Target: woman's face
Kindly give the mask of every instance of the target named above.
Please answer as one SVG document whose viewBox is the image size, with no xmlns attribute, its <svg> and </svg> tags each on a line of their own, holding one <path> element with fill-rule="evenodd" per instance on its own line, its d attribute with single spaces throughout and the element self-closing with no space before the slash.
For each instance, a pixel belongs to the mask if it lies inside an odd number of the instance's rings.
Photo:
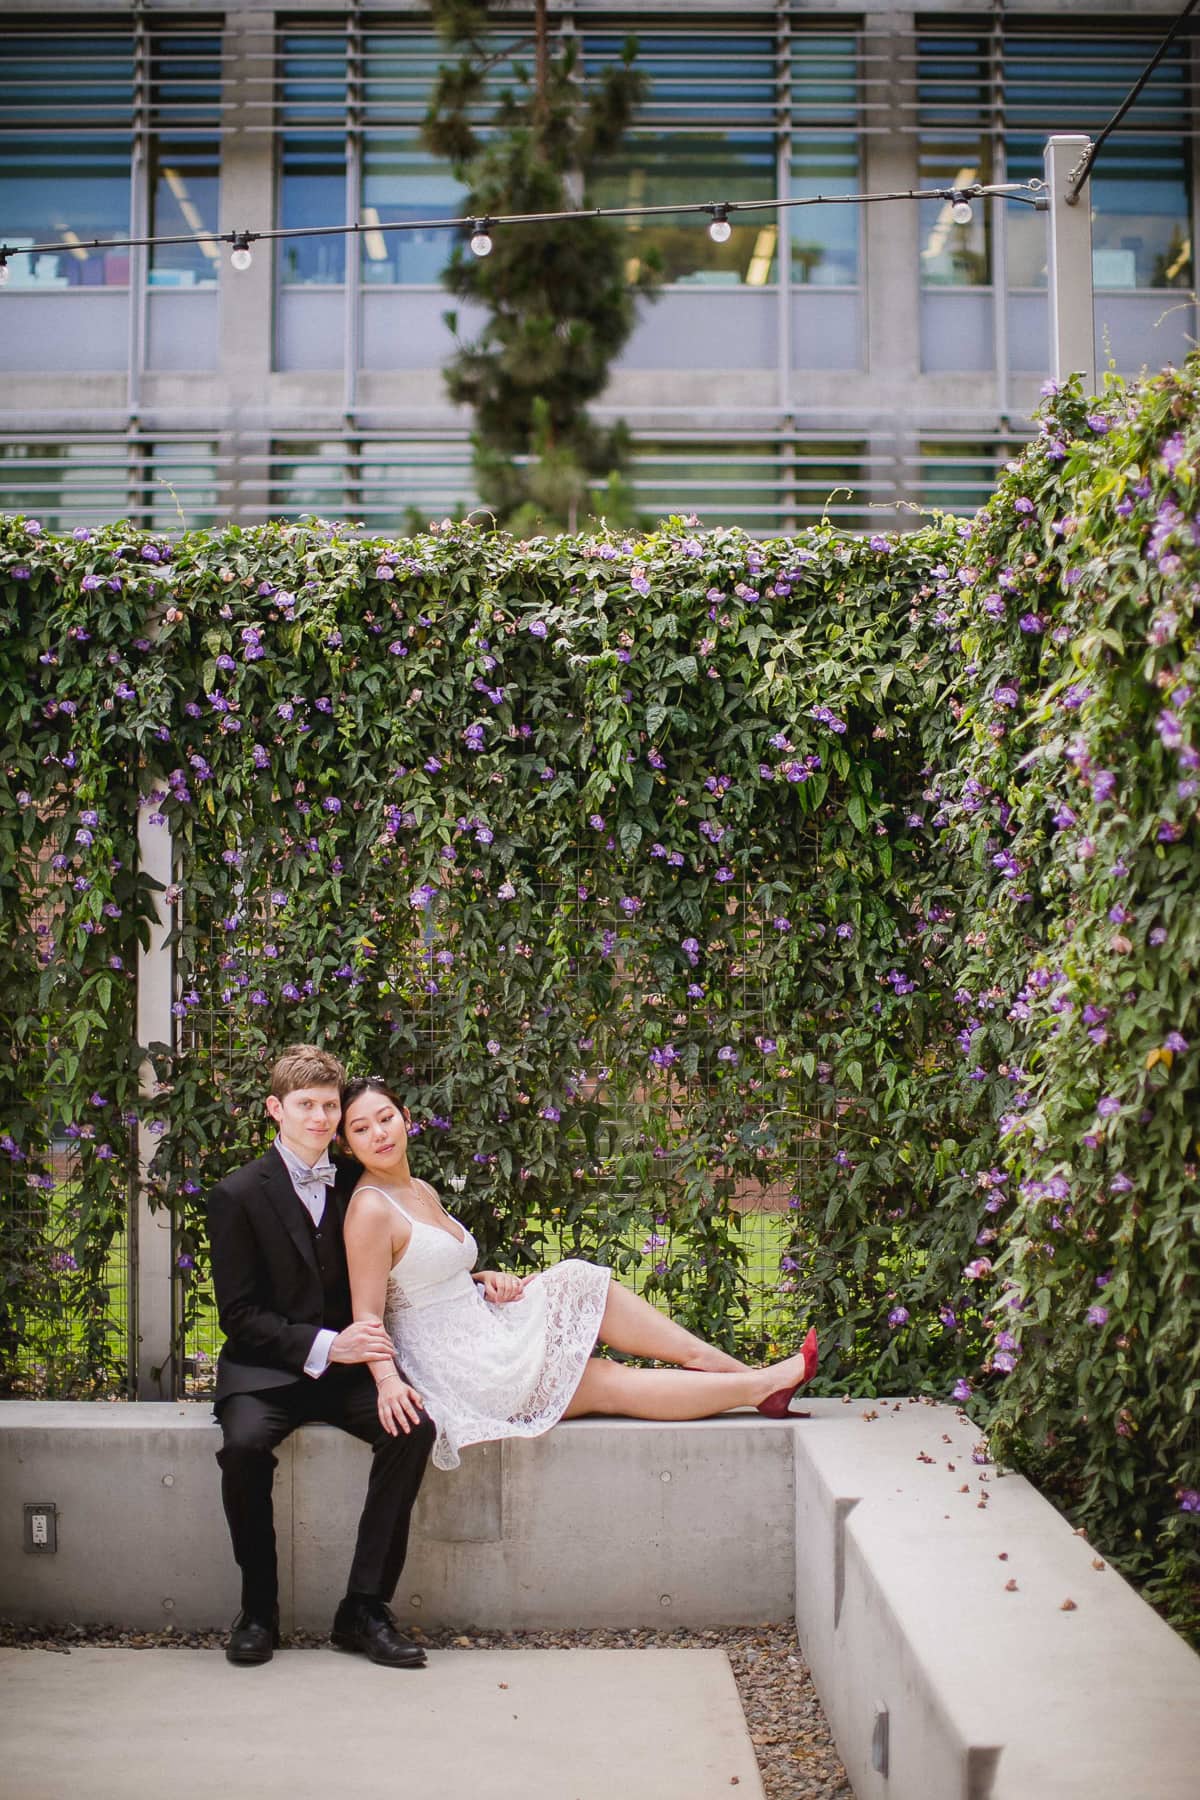
<svg viewBox="0 0 1200 1800">
<path fill-rule="evenodd" d="M 342 1120 L 342 1132 L 347 1148 L 368 1171 L 383 1174 L 402 1172 L 406 1166 L 407 1132 L 402 1112 L 387 1095 L 368 1089 L 354 1099 L 345 1110 Z"/>
</svg>

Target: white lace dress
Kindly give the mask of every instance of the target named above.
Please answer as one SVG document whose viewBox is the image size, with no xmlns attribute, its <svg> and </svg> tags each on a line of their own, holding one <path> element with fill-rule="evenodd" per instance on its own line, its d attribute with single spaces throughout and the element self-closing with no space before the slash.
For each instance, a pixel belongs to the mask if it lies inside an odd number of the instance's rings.
<svg viewBox="0 0 1200 1800">
<path fill-rule="evenodd" d="M 457 1220 L 450 1221 L 462 1236 L 414 1217 L 385 1193 L 412 1226 L 408 1246 L 388 1276 L 384 1318 L 406 1377 L 419 1392 L 438 1432 L 431 1460 L 442 1470 L 458 1467 L 463 1446 L 510 1436 L 540 1436 L 558 1422 L 576 1391 L 597 1338 L 611 1280 L 608 1269 L 575 1259 L 560 1262 L 529 1281 L 520 1300 L 495 1305 L 470 1277 L 478 1255 L 474 1236 Z"/>
</svg>

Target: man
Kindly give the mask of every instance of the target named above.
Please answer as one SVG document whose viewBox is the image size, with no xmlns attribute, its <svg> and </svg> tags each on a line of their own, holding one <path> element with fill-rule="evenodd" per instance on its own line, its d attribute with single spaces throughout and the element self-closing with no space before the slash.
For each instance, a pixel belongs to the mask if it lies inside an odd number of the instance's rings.
<svg viewBox="0 0 1200 1800">
<path fill-rule="evenodd" d="M 344 1070 L 335 1057 L 312 1045 L 288 1048 L 272 1068 L 266 1109 L 279 1131 L 266 1155 L 227 1176 L 214 1188 L 208 1206 L 212 1269 L 224 1343 L 218 1363 L 215 1411 L 222 1430 L 222 1496 L 242 1583 L 242 1604 L 225 1652 L 232 1664 L 265 1664 L 278 1644 L 277 1566 L 272 1503 L 274 1447 L 305 1421 L 328 1421 L 370 1443 L 374 1455 L 346 1592 L 333 1621 L 332 1643 L 387 1667 L 412 1669 L 425 1665 L 424 1651 L 400 1635 L 388 1607 L 405 1558 L 411 1513 L 435 1433 L 415 1391 L 405 1382 L 400 1432 L 384 1428 L 368 1361 L 394 1358 L 394 1346 L 380 1321 L 353 1321 L 342 1223 L 353 1177 L 332 1164 L 328 1149 L 339 1124 Z"/>
</svg>

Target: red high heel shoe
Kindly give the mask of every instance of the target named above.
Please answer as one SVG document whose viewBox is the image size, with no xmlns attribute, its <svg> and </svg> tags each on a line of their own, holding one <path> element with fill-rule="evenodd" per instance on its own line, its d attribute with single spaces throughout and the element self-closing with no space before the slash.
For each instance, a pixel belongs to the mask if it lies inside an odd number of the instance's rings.
<svg viewBox="0 0 1200 1800">
<path fill-rule="evenodd" d="M 817 1370 L 819 1352 L 816 1328 L 812 1327 L 801 1346 L 804 1360 L 804 1375 L 802 1381 L 789 1388 L 779 1389 L 758 1404 L 756 1410 L 765 1417 L 777 1419 L 789 1416 L 790 1402 L 803 1386 L 811 1380 Z"/>
</svg>

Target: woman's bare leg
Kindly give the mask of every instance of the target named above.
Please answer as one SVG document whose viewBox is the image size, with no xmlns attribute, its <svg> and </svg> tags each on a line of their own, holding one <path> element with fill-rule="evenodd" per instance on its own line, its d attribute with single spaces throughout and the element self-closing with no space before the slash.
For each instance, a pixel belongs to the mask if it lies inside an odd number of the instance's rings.
<svg viewBox="0 0 1200 1800">
<path fill-rule="evenodd" d="M 725 1352 L 707 1344 L 615 1280 L 610 1281 L 608 1297 L 599 1332 L 600 1341 L 612 1349 L 710 1374 L 746 1374 L 749 1367 Z"/>
<path fill-rule="evenodd" d="M 663 1421 L 680 1421 L 710 1417 L 739 1406 L 755 1406 L 778 1390 L 798 1384 L 804 1380 L 804 1358 L 802 1352 L 767 1369 L 724 1373 L 685 1369 L 657 1370 L 637 1369 L 594 1357 L 588 1363 L 578 1387 L 562 1417 L 570 1418 L 588 1414 L 612 1414 Z"/>
</svg>

